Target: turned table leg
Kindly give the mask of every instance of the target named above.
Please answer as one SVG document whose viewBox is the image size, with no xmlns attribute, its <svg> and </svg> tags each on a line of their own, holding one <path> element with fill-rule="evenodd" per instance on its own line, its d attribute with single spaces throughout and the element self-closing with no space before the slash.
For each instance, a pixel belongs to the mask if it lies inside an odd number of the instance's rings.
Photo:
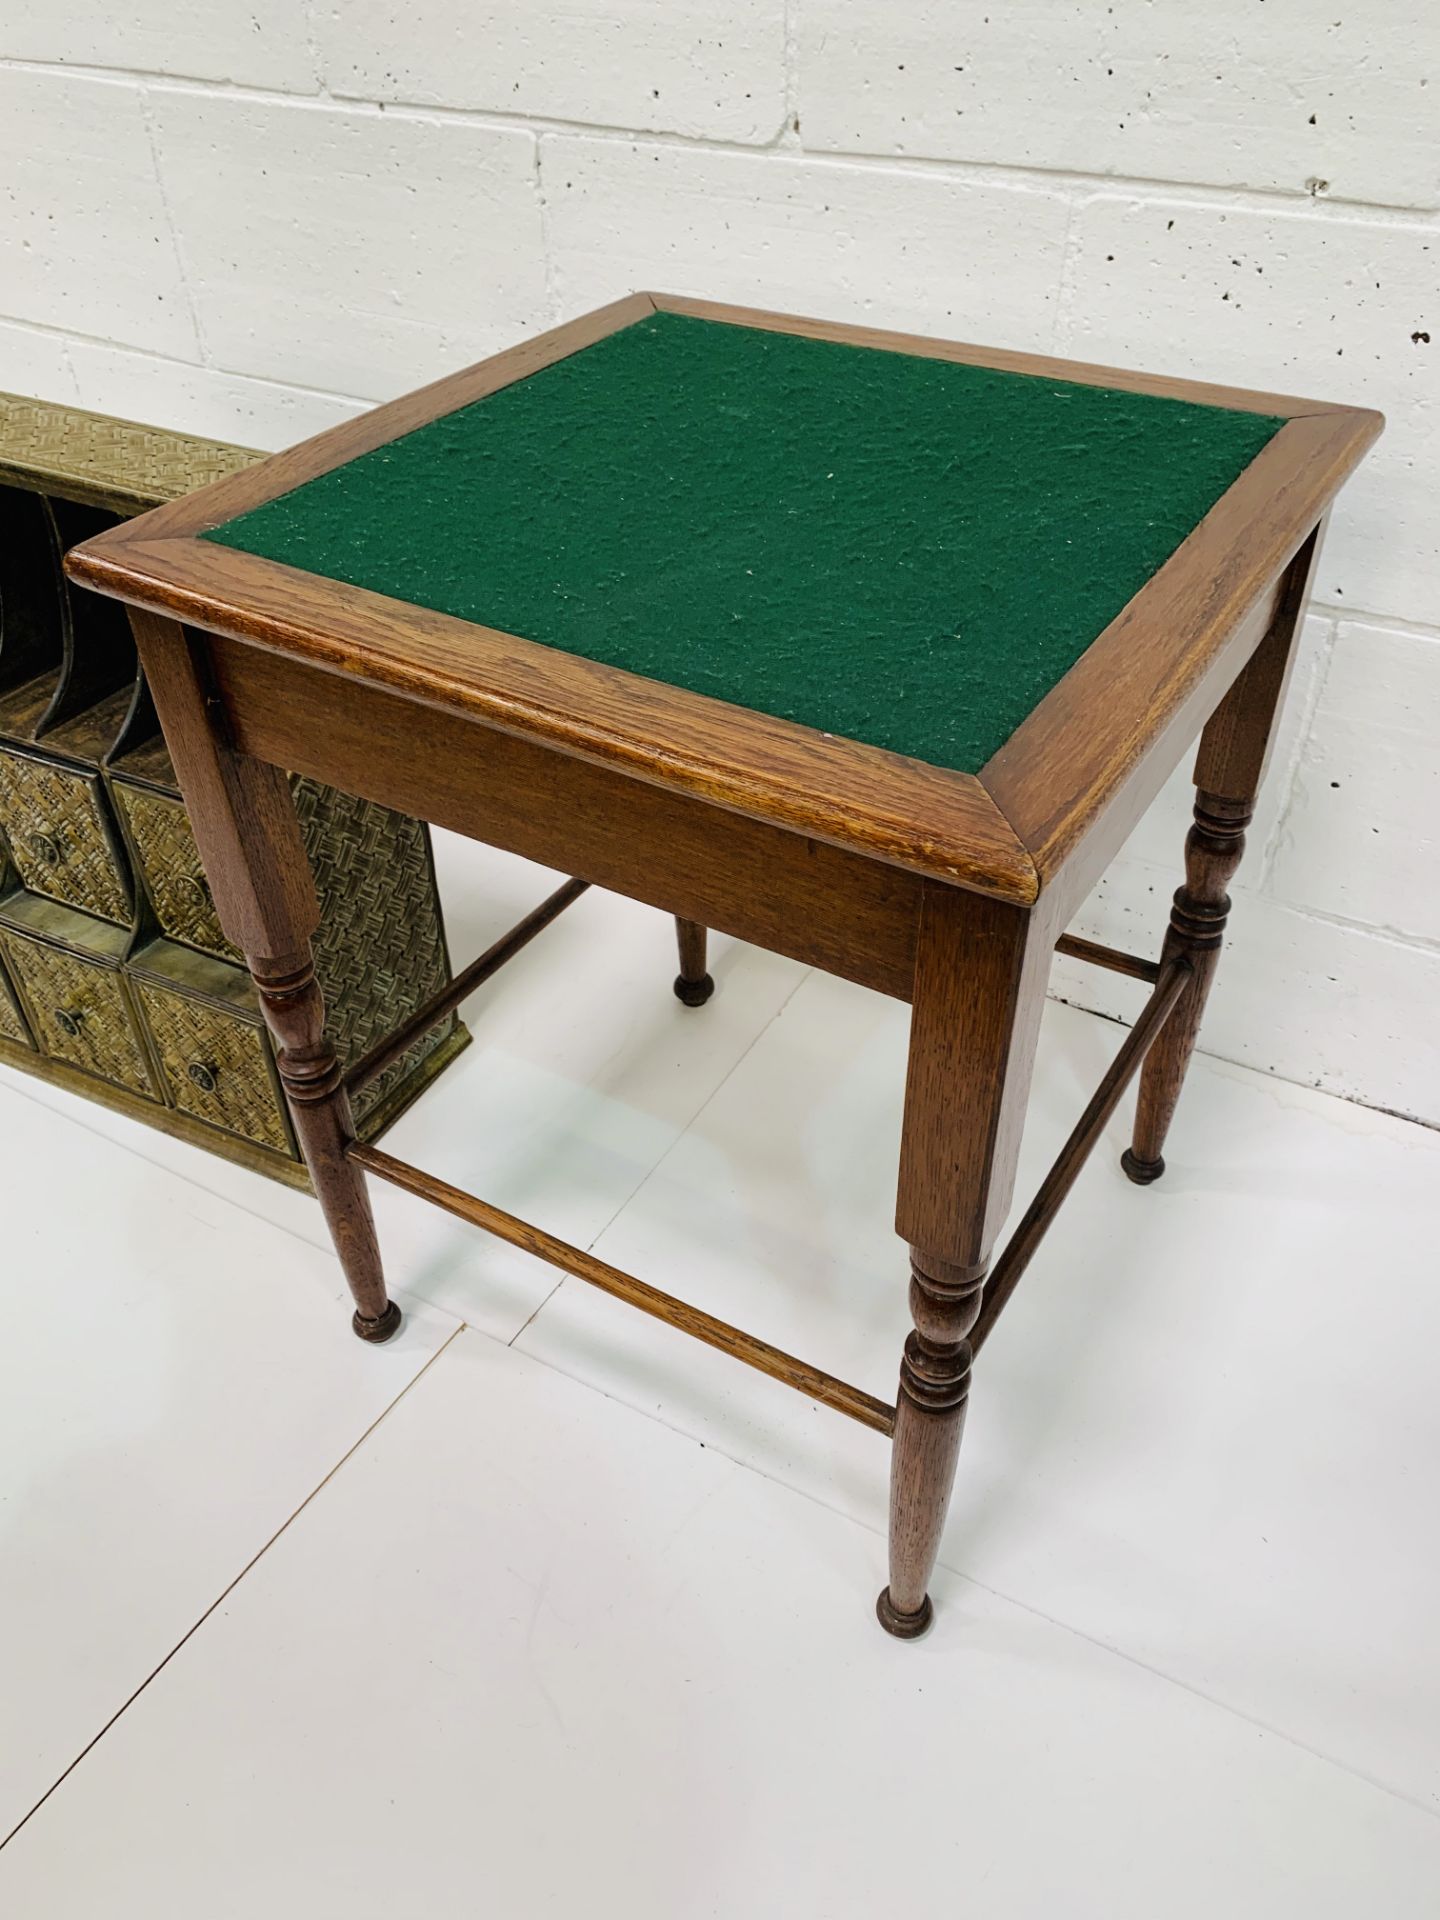
<svg viewBox="0 0 1440 1920">
<path fill-rule="evenodd" d="M 1137 1184 L 1150 1184 L 1164 1172 L 1163 1147 L 1198 1037 L 1204 1010 L 1218 964 L 1231 903 L 1226 888 L 1241 860 L 1252 804 L 1203 791 L 1196 796 L 1194 821 L 1185 843 L 1186 881 L 1175 895 L 1161 957 L 1161 967 L 1178 955 L 1190 961 L 1191 980 L 1147 1057 L 1142 1070 L 1132 1144 L 1122 1155 L 1121 1164 L 1128 1177 Z"/>
<path fill-rule="evenodd" d="M 695 1007 L 705 1004 L 714 992 L 714 982 L 707 970 L 707 930 L 705 926 L 676 916 L 675 922 L 679 962 L 679 972 L 674 982 L 674 993 L 686 1006 Z"/>
<path fill-rule="evenodd" d="M 307 940 L 303 950 L 280 958 L 246 955 L 267 1023 L 279 1044 L 277 1065 L 299 1143 L 355 1305 L 351 1326 L 359 1338 L 376 1343 L 390 1339 L 401 1323 L 400 1308 L 387 1297 L 377 1237 L 364 1175 L 346 1156 L 355 1131 L 337 1057 L 324 1031 L 324 1006 Z"/>
<path fill-rule="evenodd" d="M 229 939 L 244 953 L 268 1025 L 279 1044 L 277 1063 L 297 1137 L 353 1298 L 355 1333 L 370 1342 L 388 1340 L 400 1325 L 400 1310 L 387 1296 L 364 1175 L 346 1155 L 354 1130 L 336 1056 L 325 1034 L 323 999 L 315 979 L 309 938 L 319 923 L 319 907 L 286 776 L 281 770 L 233 750 L 224 734 L 224 716 L 208 694 L 203 639 L 160 617 L 132 609 L 137 644 L 171 753 L 221 925 Z"/>
<path fill-rule="evenodd" d="M 891 1467 L 888 1584 L 876 1601 L 880 1623 L 896 1637 L 917 1638 L 932 1621 L 928 1588 L 944 1529 L 968 1403 L 972 1355 L 969 1337 L 979 1315 L 992 1244 L 1008 1208 L 1054 934 L 1047 914 L 927 883 L 919 928 L 896 1227 L 911 1249 L 910 1309 L 914 1327 L 902 1354 Z"/>
<path fill-rule="evenodd" d="M 890 1577 L 877 1602 L 877 1614 L 885 1629 L 899 1638 L 919 1637 L 931 1624 L 933 1610 L 927 1589 L 948 1511 L 969 1395 L 972 1354 L 968 1338 L 980 1311 L 985 1271 L 953 1268 L 941 1273 L 925 1271 L 913 1256 L 909 1303 L 915 1330 L 907 1338 L 902 1359 L 893 1448 L 889 1536 Z"/>
<path fill-rule="evenodd" d="M 1132 1144 L 1122 1155 L 1121 1166 L 1135 1184 L 1150 1184 L 1164 1173 L 1163 1147 L 1177 1105 L 1217 969 L 1230 907 L 1227 888 L 1237 869 L 1273 742 L 1276 722 L 1292 667 L 1322 532 L 1318 527 L 1303 545 L 1287 571 L 1270 629 L 1211 717 L 1201 737 L 1194 776 L 1197 791 L 1193 823 L 1185 842 L 1185 882 L 1175 895 L 1160 964 L 1179 954 L 1189 961 L 1193 977 L 1147 1058 L 1141 1076 Z"/>
</svg>

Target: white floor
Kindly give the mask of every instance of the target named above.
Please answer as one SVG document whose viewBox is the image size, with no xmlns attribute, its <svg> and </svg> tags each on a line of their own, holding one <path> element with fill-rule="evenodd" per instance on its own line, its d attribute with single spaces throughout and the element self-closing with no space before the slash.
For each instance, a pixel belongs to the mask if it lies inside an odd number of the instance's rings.
<svg viewBox="0 0 1440 1920">
<path fill-rule="evenodd" d="M 1440 1910 L 1440 1391 L 1440 1135 L 1202 1058 L 1192 1072 L 1163 1183 L 1141 1193 L 1117 1171 L 1127 1112 L 1087 1171 L 982 1361 L 927 1641 L 889 1642 L 871 1614 L 883 1576 L 886 1448 L 880 1439 L 386 1188 L 375 1199 L 405 1332 L 382 1350 L 357 1343 L 313 1202 L 0 1069 L 5 1259 L 0 1284 L 0 1912 L 9 1920 L 353 1920 L 573 1914 L 630 1920 L 829 1920 L 900 1908 L 991 1917 L 1431 1915 Z M 889 1398 L 906 1319 L 903 1251 L 890 1232 L 906 1010 L 731 942 L 713 942 L 718 995 L 702 1012 L 675 1003 L 669 923 L 621 901 L 591 894 L 469 1006 L 476 1043 L 386 1145 Z M 1050 1008 L 1019 1189 L 1027 1197 L 1120 1039 L 1113 1024 Z M 535 869 L 442 841 L 454 949 L 465 956 L 547 889 Z"/>
</svg>

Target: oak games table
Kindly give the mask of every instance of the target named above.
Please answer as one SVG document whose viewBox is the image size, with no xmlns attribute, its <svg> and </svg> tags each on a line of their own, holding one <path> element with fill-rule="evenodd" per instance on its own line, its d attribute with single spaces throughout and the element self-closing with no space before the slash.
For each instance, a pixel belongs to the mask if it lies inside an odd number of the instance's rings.
<svg viewBox="0 0 1440 1920">
<path fill-rule="evenodd" d="M 877 1612 L 892 1634 L 922 1633 L 976 1354 L 1131 1077 L 1142 1072 L 1129 1176 L 1153 1181 L 1203 1009 L 1330 502 L 1383 424 L 1376 413 L 665 297 L 635 294 L 85 543 L 68 560 L 77 580 L 126 601 L 226 934 L 244 952 L 272 1027 L 293 1119 L 355 1301 L 354 1330 L 374 1341 L 395 1331 L 364 1176 L 396 1182 L 892 1437 L 890 1572 Z M 593 882 L 677 916 L 682 999 L 706 999 L 705 929 L 712 926 L 913 1003 L 896 1226 L 910 1250 L 912 1319 L 894 1408 L 355 1138 L 348 1098 Z M 309 949 L 316 904 L 282 769 L 310 775 L 575 875 L 388 1043 L 342 1076 L 326 1043 Z M 1056 947 L 1150 983 L 1151 995 L 1084 1116 L 992 1269 L 993 1244 L 1008 1210 L 1049 962 Z M 1156 962 L 1066 936 L 1067 921 L 1195 736 L 1197 804 L 1170 923 Z"/>
</svg>

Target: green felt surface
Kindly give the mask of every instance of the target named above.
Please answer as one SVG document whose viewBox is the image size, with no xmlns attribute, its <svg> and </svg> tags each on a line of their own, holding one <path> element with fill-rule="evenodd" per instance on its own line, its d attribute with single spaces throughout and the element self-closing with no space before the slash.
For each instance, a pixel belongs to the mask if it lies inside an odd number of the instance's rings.
<svg viewBox="0 0 1440 1920">
<path fill-rule="evenodd" d="M 658 313 L 214 530 L 209 539 L 816 728 L 964 771 L 976 771 L 1177 546 L 1284 422 L 1274 418 Z"/>
</svg>

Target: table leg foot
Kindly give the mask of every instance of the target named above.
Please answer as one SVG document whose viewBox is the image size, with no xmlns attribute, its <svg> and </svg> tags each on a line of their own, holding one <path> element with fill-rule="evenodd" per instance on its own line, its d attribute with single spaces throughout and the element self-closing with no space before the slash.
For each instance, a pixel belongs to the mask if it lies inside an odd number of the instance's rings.
<svg viewBox="0 0 1440 1920">
<path fill-rule="evenodd" d="M 698 1007 L 704 1005 L 714 993 L 714 980 L 707 972 L 698 980 L 687 979 L 682 975 L 677 976 L 673 984 L 673 989 L 676 996 L 687 1007 Z"/>
<path fill-rule="evenodd" d="M 1160 1178 L 1165 1171 L 1166 1163 L 1162 1155 L 1152 1160 L 1141 1159 L 1132 1148 L 1126 1148 L 1122 1154 L 1120 1164 L 1127 1177 L 1135 1184 L 1143 1186 L 1151 1184 Z"/>
<path fill-rule="evenodd" d="M 403 1316 L 397 1303 L 391 1299 L 379 1316 L 372 1318 L 364 1316 L 357 1311 L 352 1315 L 352 1329 L 356 1336 L 367 1343 L 380 1344 L 388 1341 L 397 1333 L 401 1325 Z"/>
<path fill-rule="evenodd" d="M 876 1604 L 876 1613 L 882 1627 L 893 1636 L 902 1639 L 916 1639 L 927 1633 L 933 1622 L 933 1606 L 929 1596 L 925 1595 L 919 1608 L 913 1612 L 903 1612 L 895 1608 L 888 1584 L 879 1594 Z"/>
</svg>

